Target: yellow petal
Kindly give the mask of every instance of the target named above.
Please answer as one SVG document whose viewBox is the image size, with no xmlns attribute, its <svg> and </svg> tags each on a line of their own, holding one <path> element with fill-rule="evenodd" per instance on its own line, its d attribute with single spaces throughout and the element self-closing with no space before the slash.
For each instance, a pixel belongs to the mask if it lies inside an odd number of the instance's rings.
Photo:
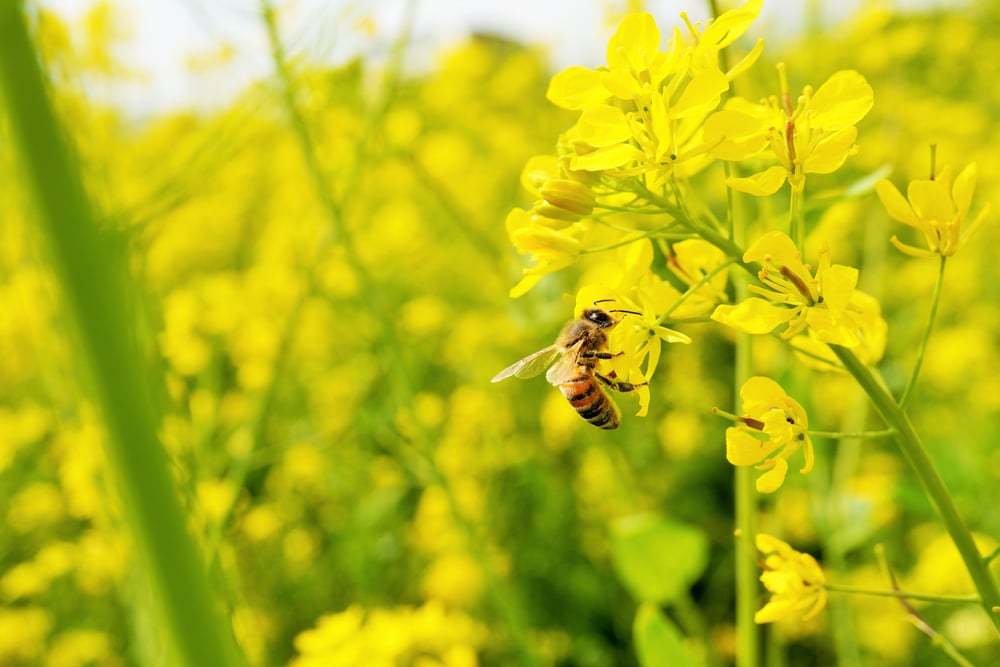
<svg viewBox="0 0 1000 667">
<path fill-rule="evenodd" d="M 729 81 L 723 73 L 716 69 L 709 69 L 696 75 L 688 84 L 677 101 L 670 108 L 670 117 L 677 119 L 706 113 L 718 105 L 722 93 L 729 89 Z"/>
<path fill-rule="evenodd" d="M 890 217 L 897 221 L 916 228 L 920 228 L 920 222 L 909 203 L 890 181 L 884 179 L 875 183 L 875 190 L 883 206 Z"/>
<path fill-rule="evenodd" d="M 741 6 L 726 12 L 717 17 L 706 30 L 700 42 L 712 45 L 718 48 L 724 48 L 740 37 L 752 24 L 759 15 L 762 5 L 762 0 L 749 0 Z"/>
<path fill-rule="evenodd" d="M 848 156 L 858 151 L 855 142 L 857 135 L 857 128 L 852 126 L 838 131 L 818 144 L 814 150 L 806 155 L 803 160 L 803 172 L 808 173 L 824 174 L 831 173 L 842 166 Z"/>
<path fill-rule="evenodd" d="M 780 324 L 789 322 L 797 313 L 797 309 L 775 306 L 762 299 L 752 297 L 734 306 L 724 305 L 718 306 L 712 315 L 711 319 L 752 334 L 767 334 Z"/>
<path fill-rule="evenodd" d="M 589 106 L 581 114 L 576 124 L 579 138 L 591 146 L 599 148 L 614 145 L 625 141 L 632 136 L 631 128 L 625 115 L 619 108 L 604 104 Z"/>
<path fill-rule="evenodd" d="M 743 410 L 754 415 L 756 411 L 752 406 L 757 404 L 768 407 L 784 400 L 787 396 L 782 387 L 772 379 L 764 376 L 753 376 L 744 383 L 740 390 L 740 396 L 743 402 Z"/>
<path fill-rule="evenodd" d="M 725 109 L 711 115 L 704 123 L 704 138 L 713 155 L 720 159 L 729 160 L 741 160 L 761 152 L 767 145 L 768 126 L 762 118 L 736 109 Z"/>
<path fill-rule="evenodd" d="M 810 100 L 808 108 L 811 113 L 809 124 L 813 128 L 831 132 L 854 125 L 866 115 L 873 105 L 873 90 L 861 74 L 852 70 L 842 70 L 831 76 L 815 93 Z"/>
<path fill-rule="evenodd" d="M 764 45 L 764 40 L 759 38 L 749 53 L 726 72 L 726 77 L 731 81 L 750 69 L 759 58 L 762 53 Z"/>
<path fill-rule="evenodd" d="M 952 197 L 958 212 L 958 217 L 960 220 L 965 218 L 971 205 L 972 198 L 975 190 L 978 172 L 976 163 L 970 163 L 956 178 L 952 190 Z"/>
<path fill-rule="evenodd" d="M 574 66 L 562 71 L 554 76 L 550 82 L 546 95 L 547 99 L 557 106 L 571 110 L 580 110 L 590 105 L 603 102 L 609 98 L 609 91 L 602 85 L 600 75 L 597 71 L 578 66 Z"/>
<path fill-rule="evenodd" d="M 754 623 L 761 624 L 774 622 L 786 617 L 794 611 L 791 602 L 786 600 L 773 600 L 768 602 L 765 606 L 756 612 L 754 616 Z"/>
<path fill-rule="evenodd" d="M 852 296 L 858 280 L 858 272 L 856 268 L 838 264 L 830 267 L 820 278 L 822 294 L 826 307 L 830 310 L 835 320 L 844 312 Z"/>
<path fill-rule="evenodd" d="M 917 217 L 926 223 L 933 221 L 942 223 L 952 217 L 956 211 L 951 198 L 951 193 L 943 182 L 920 179 L 911 182 L 908 188 L 908 198 Z"/>
<path fill-rule="evenodd" d="M 987 218 L 992 208 L 991 204 L 987 204 L 970 224 L 966 227 L 961 239 L 961 243 L 965 243 L 968 239 L 972 237 L 981 225 L 983 221 Z"/>
<path fill-rule="evenodd" d="M 787 175 L 786 169 L 781 166 L 773 166 L 764 171 L 745 178 L 739 178 L 731 177 L 726 180 L 726 184 L 731 188 L 740 192 L 757 196 L 767 196 L 775 193 L 783 184 Z"/>
<path fill-rule="evenodd" d="M 807 277 L 809 272 L 801 261 L 801 256 L 794 243 L 788 235 L 779 231 L 772 231 L 763 235 L 750 245 L 743 257 L 745 262 L 762 262 L 766 259 L 774 264 L 787 267 L 797 275 Z"/>
<path fill-rule="evenodd" d="M 654 18 L 651 14 L 641 12 L 630 14 L 624 17 L 616 31 L 609 41 L 606 52 L 606 60 L 610 68 L 638 71 L 649 69 L 649 65 L 657 59 L 661 37 Z"/>
<path fill-rule="evenodd" d="M 800 470 L 800 474 L 808 474 L 813 469 L 815 458 L 813 446 L 811 440 L 808 435 L 804 435 L 803 452 L 805 460 L 803 466 Z"/>
<path fill-rule="evenodd" d="M 755 485 L 756 489 L 759 493 L 772 493 L 780 487 L 785 479 L 788 469 L 788 462 L 779 456 L 769 460 L 774 464 L 772 468 L 757 478 Z"/>
<path fill-rule="evenodd" d="M 759 439 L 750 434 L 743 427 L 729 427 L 726 431 L 726 458 L 730 464 L 738 466 L 748 466 L 756 464 L 773 451 L 773 447 L 767 449 L 767 442 Z"/>
<path fill-rule="evenodd" d="M 645 157 L 643 153 L 630 144 L 618 144 L 599 149 L 587 154 L 574 156 L 570 162 L 570 169 L 584 171 L 600 171 L 617 168 L 634 161 L 643 161 Z"/>
<path fill-rule="evenodd" d="M 938 253 L 906 244 L 898 240 L 898 238 L 894 235 L 889 241 L 899 250 L 905 254 L 916 257 L 926 258 L 938 256 Z"/>
<path fill-rule="evenodd" d="M 600 72 L 600 80 L 603 87 L 616 97 L 622 99 L 633 99 L 643 92 L 643 87 L 630 70 L 618 68 L 608 71 L 604 71 Z"/>
</svg>

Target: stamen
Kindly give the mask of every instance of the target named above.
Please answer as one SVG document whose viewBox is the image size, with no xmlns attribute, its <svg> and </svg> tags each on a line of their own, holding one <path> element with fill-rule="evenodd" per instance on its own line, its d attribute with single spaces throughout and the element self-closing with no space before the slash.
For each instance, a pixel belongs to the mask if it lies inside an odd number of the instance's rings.
<svg viewBox="0 0 1000 667">
<path fill-rule="evenodd" d="M 807 300 L 809 305 L 813 305 L 814 301 L 811 293 L 808 287 L 802 279 L 802 278 L 789 269 L 787 266 L 781 266 L 780 271 L 781 275 L 794 285 L 801 295 Z"/>
</svg>

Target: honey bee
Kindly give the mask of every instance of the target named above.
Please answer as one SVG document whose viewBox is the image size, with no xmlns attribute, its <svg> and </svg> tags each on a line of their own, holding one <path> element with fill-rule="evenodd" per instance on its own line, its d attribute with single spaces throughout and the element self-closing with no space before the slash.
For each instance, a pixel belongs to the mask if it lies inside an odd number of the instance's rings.
<svg viewBox="0 0 1000 667">
<path fill-rule="evenodd" d="M 607 311 L 596 307 L 585 309 L 581 317 L 566 324 L 554 344 L 527 356 L 501 371 L 490 381 L 495 383 L 512 376 L 524 379 L 536 376 L 548 367 L 546 378 L 549 383 L 560 388 L 563 395 L 582 418 L 598 428 L 609 430 L 617 428 L 620 422 L 620 414 L 616 405 L 603 389 L 602 385 L 620 392 L 630 392 L 647 383 L 635 384 L 615 379 L 614 373 L 603 375 L 595 370 L 599 361 L 621 356 L 625 352 L 609 353 L 607 332 L 622 321 L 611 316 L 613 312 L 636 314 L 632 311 L 618 310 Z"/>
</svg>

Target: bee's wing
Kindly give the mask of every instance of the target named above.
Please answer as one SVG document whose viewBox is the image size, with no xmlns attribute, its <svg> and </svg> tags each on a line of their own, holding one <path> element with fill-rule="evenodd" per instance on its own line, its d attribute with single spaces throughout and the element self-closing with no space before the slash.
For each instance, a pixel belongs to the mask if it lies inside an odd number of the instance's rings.
<svg viewBox="0 0 1000 667">
<path fill-rule="evenodd" d="M 564 354 L 548 371 L 546 375 L 547 381 L 554 386 L 558 386 L 569 380 L 577 375 L 578 357 L 581 348 L 583 344 L 583 340 L 581 340 L 566 350 Z"/>
<path fill-rule="evenodd" d="M 496 383 L 512 376 L 524 379 L 536 376 L 545 370 L 562 352 L 561 348 L 555 345 L 551 345 L 516 362 L 498 373 L 490 382 Z"/>
</svg>

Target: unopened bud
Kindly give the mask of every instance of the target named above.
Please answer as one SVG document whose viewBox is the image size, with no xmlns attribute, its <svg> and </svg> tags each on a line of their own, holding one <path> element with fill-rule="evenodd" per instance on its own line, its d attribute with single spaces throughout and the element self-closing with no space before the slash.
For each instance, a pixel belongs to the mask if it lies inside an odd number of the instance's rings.
<svg viewBox="0 0 1000 667">
<path fill-rule="evenodd" d="M 551 179 L 539 189 L 546 205 L 572 215 L 578 219 L 589 215 L 594 211 L 595 199 L 594 193 L 584 184 L 575 180 L 563 179 Z M 540 213 L 549 217 L 560 217 L 548 213 L 544 213 L 536 206 Z"/>
</svg>

